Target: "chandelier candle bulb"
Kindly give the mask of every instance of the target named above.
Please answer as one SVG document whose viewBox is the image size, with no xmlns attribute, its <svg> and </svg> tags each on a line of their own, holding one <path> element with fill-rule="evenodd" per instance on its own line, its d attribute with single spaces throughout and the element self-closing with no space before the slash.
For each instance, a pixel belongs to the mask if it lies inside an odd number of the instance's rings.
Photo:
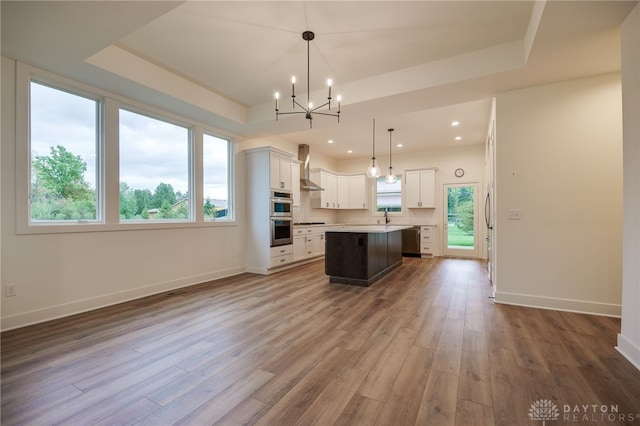
<svg viewBox="0 0 640 426">
<path fill-rule="evenodd" d="M 279 106 L 278 103 L 280 95 L 279 92 L 276 92 L 275 95 L 275 108 L 277 112 L 279 110 Z"/>
<path fill-rule="evenodd" d="M 332 81 L 333 80 L 329 79 L 327 80 L 328 90 L 328 97 L 329 101 L 331 99 L 331 95 Z"/>
<path fill-rule="evenodd" d="M 295 98 L 295 86 L 296 78 L 294 75 L 291 79 L 292 89 L 292 97 Z"/>
</svg>

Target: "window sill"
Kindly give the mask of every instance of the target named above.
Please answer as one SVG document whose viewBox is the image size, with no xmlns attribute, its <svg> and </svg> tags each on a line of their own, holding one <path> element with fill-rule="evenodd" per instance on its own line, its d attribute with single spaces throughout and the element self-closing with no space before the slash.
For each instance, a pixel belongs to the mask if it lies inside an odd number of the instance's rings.
<svg viewBox="0 0 640 426">
<path fill-rule="evenodd" d="M 54 223 L 33 224 L 18 226 L 16 234 L 21 235 L 46 234 L 75 233 L 96 232 L 112 232 L 142 230 L 180 229 L 199 228 L 211 228 L 220 227 L 237 226 L 237 221 L 231 220 L 203 221 L 199 222 L 191 221 L 168 221 L 164 222 L 156 221 L 152 223 L 139 221 L 124 222 L 111 224 L 105 223 L 91 223 L 83 222 L 71 223 L 67 222 L 58 224 Z"/>
</svg>

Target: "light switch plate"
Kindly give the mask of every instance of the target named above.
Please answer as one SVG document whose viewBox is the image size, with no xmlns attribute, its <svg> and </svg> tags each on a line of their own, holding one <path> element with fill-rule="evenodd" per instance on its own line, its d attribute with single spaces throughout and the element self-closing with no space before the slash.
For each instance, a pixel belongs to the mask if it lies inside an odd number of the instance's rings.
<svg viewBox="0 0 640 426">
<path fill-rule="evenodd" d="M 510 220 L 520 220 L 521 216 L 521 214 L 520 209 L 509 209 L 508 212 L 507 218 Z"/>
</svg>

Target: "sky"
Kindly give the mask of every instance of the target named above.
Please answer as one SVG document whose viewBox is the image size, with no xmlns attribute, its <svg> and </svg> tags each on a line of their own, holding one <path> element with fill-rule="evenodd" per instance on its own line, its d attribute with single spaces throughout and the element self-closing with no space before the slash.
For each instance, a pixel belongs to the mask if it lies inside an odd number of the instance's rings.
<svg viewBox="0 0 640 426">
<path fill-rule="evenodd" d="M 160 182 L 171 184 L 175 192 L 188 193 L 189 129 L 122 109 L 120 113 L 120 181 L 135 189 L 148 189 L 153 193 Z M 50 147 L 60 145 L 83 159 L 87 165 L 85 179 L 94 189 L 96 182 L 96 138 L 97 104 L 95 100 L 79 96 L 36 83 L 31 83 L 31 156 L 50 154 Z M 206 134 L 203 142 L 204 170 L 204 198 L 227 200 L 227 141 Z"/>
</svg>

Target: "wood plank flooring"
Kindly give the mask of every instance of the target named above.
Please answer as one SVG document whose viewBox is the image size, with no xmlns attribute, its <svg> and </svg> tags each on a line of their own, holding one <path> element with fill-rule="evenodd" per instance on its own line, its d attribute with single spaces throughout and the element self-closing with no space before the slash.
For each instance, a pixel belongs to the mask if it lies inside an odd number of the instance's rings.
<svg viewBox="0 0 640 426">
<path fill-rule="evenodd" d="M 528 417 L 534 401 L 549 400 L 558 407 L 558 419 L 546 418 L 548 425 L 640 424 L 640 373 L 614 350 L 620 322 L 616 319 L 493 304 L 483 263 L 474 260 L 405 258 L 404 265 L 367 288 L 328 283 L 321 261 L 269 276 L 245 274 L 1 334 L 1 425 L 246 425 L 542 425 Z"/>
</svg>

